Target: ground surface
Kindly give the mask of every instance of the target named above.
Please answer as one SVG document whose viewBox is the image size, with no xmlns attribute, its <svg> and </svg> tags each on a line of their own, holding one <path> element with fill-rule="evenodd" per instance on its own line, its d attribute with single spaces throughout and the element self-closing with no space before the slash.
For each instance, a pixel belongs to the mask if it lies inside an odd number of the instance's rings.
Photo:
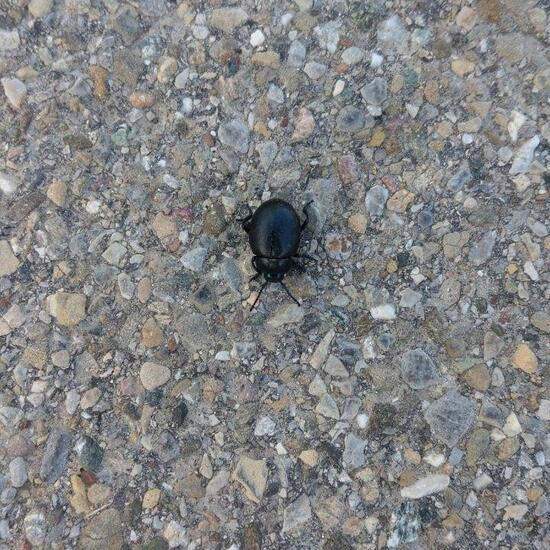
<svg viewBox="0 0 550 550">
<path fill-rule="evenodd" d="M 230 1 L 0 0 L 0 548 L 108 549 L 131 548 L 271 549 L 432 548 L 548 549 L 548 473 L 550 402 L 548 391 L 549 274 L 548 197 L 550 75 L 548 2 L 532 0 L 428 1 Z M 317 261 L 286 281 L 304 307 L 296 307 L 275 284 L 265 292 L 257 311 L 248 312 L 257 291 L 247 239 L 234 219 L 273 195 L 285 198 L 297 206 L 315 200 L 302 248 Z"/>
</svg>

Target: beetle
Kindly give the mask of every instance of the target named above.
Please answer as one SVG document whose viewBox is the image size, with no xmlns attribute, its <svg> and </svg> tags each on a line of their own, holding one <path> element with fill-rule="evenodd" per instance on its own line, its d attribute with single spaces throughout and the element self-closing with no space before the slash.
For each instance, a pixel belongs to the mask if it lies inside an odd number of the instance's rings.
<svg viewBox="0 0 550 550">
<path fill-rule="evenodd" d="M 296 259 L 301 258 L 312 259 L 309 255 L 298 255 L 298 252 L 302 233 L 308 225 L 309 219 L 307 208 L 311 205 L 313 201 L 308 202 L 303 208 L 305 219 L 302 223 L 294 208 L 287 202 L 278 198 L 274 198 L 262 203 L 254 213 L 248 205 L 249 214 L 244 218 L 238 220 L 249 237 L 249 242 L 253 253 L 252 264 L 257 273 L 250 280 L 254 280 L 263 275 L 265 280 L 250 310 L 254 309 L 263 291 L 268 284 L 279 283 L 294 302 L 299 305 L 298 301 L 290 292 L 282 280 L 291 268 L 305 269 Z"/>
</svg>

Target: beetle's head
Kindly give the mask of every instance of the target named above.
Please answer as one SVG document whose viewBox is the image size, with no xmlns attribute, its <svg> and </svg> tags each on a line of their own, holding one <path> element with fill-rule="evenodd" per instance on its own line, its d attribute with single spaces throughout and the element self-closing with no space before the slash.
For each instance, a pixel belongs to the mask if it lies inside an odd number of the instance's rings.
<svg viewBox="0 0 550 550">
<path fill-rule="evenodd" d="M 283 273 L 265 273 L 265 280 L 270 283 L 272 283 L 281 282 L 283 279 L 285 274 Z"/>
</svg>

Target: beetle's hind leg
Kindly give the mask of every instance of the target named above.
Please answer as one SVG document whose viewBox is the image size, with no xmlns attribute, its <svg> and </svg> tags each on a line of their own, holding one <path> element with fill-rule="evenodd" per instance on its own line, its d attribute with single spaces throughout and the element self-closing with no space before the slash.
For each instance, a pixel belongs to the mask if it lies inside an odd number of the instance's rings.
<svg viewBox="0 0 550 550">
<path fill-rule="evenodd" d="M 301 225 L 301 231 L 303 231 L 307 226 L 309 222 L 309 215 L 307 209 L 307 207 L 311 205 L 314 201 L 312 200 L 307 203 L 304 206 L 302 210 L 305 216 L 305 219 Z"/>
<path fill-rule="evenodd" d="M 251 261 L 252 265 L 256 271 L 257 273 L 254 275 L 249 279 L 249 283 L 257 279 L 261 276 L 261 273 L 257 265 L 257 257 L 255 256 L 253 256 Z"/>
<path fill-rule="evenodd" d="M 289 297 L 299 306 L 301 306 L 300 302 L 292 295 L 290 291 L 284 283 L 283 281 L 280 281 L 280 283 L 283 288 Z"/>
<path fill-rule="evenodd" d="M 244 218 L 236 218 L 236 221 L 240 223 L 243 230 L 248 233 L 249 229 L 249 222 L 253 215 L 253 212 L 251 207 L 247 203 L 248 213 Z"/>
</svg>

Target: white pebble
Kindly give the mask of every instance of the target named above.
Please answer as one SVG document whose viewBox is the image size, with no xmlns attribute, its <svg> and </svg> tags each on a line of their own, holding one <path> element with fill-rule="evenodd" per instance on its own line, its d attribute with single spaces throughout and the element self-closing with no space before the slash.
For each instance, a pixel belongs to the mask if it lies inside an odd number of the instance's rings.
<svg viewBox="0 0 550 550">
<path fill-rule="evenodd" d="M 332 95 L 335 97 L 341 94 L 344 89 L 345 85 L 345 81 L 341 79 L 339 79 L 335 84 Z"/>
<path fill-rule="evenodd" d="M 261 45 L 265 42 L 265 36 L 263 32 L 259 29 L 255 31 L 254 31 L 251 36 L 250 38 L 250 42 L 253 47 L 257 47 Z"/>
</svg>

